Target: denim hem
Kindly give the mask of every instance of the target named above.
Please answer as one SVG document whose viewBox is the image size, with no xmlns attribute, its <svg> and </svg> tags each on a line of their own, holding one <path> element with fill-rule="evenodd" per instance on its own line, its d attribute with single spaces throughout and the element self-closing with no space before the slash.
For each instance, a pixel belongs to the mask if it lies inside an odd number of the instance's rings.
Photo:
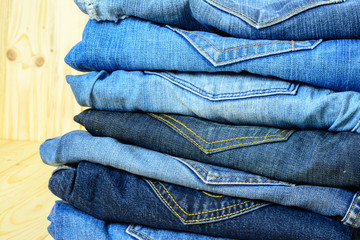
<svg viewBox="0 0 360 240">
<path fill-rule="evenodd" d="M 126 230 L 125 232 L 129 235 L 135 238 L 135 239 L 142 240 L 151 240 L 151 238 L 150 238 L 146 235 L 137 230 L 135 230 L 135 225 L 130 224 Z"/>
<path fill-rule="evenodd" d="M 342 221 L 344 224 L 354 228 L 359 228 L 360 226 L 360 192 L 357 192 L 355 195 L 350 207 L 350 208 Z"/>
<path fill-rule="evenodd" d="M 360 133 L 360 119 L 357 124 L 355 126 L 351 131 L 351 132 Z"/>
</svg>

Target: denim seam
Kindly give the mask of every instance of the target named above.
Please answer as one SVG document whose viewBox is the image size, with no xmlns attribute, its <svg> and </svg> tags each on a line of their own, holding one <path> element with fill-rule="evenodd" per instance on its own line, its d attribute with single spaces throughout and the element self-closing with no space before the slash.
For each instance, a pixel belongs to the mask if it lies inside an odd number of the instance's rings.
<svg viewBox="0 0 360 240">
<path fill-rule="evenodd" d="M 314 6 L 329 3 L 334 3 L 334 0 L 320 1 L 315 3 L 309 4 L 305 6 L 298 8 L 285 15 L 284 16 L 269 20 L 268 21 L 258 22 L 245 14 L 241 12 L 224 5 L 214 0 L 207 0 L 213 2 L 214 4 L 219 5 L 231 11 L 235 12 L 235 14 L 238 13 L 253 23 L 258 26 L 264 26 L 269 25 L 273 22 L 280 21 L 284 19 L 286 19 L 295 15 L 299 13 L 303 10 L 306 10 Z M 335 0 L 335 3 L 338 3 L 339 1 L 340 0 Z"/>
<path fill-rule="evenodd" d="M 219 196 L 213 195 L 204 191 L 201 192 L 210 197 L 217 198 L 221 198 L 226 196 L 223 195 L 217 195 Z"/>
<path fill-rule="evenodd" d="M 241 97 L 245 97 L 250 94 L 257 94 L 276 93 L 288 93 L 292 91 L 299 84 L 296 84 L 288 83 L 289 87 L 278 88 L 258 89 L 253 90 L 243 91 L 228 93 L 221 93 L 217 94 L 209 92 L 183 79 L 174 76 L 169 73 L 165 74 L 169 76 L 162 76 L 165 77 L 169 77 L 171 81 L 172 80 L 184 86 L 184 83 L 190 85 L 192 90 L 194 90 L 194 91 L 212 98 L 227 97 L 237 97 L 235 96 Z M 159 76 L 163 75 L 160 73 L 158 73 Z M 283 90 L 284 91 L 279 91 L 279 90 Z"/>
<path fill-rule="evenodd" d="M 189 216 L 193 216 L 203 214 L 215 212 L 221 211 L 230 208 L 235 207 L 248 203 L 253 202 L 251 201 L 247 201 L 241 202 L 237 204 L 232 205 L 218 209 L 211 210 L 203 212 L 193 213 L 189 213 L 184 210 L 177 202 L 170 193 L 164 185 L 160 182 L 158 182 L 164 189 L 167 193 L 171 199 L 175 204 L 177 206 L 178 206 L 181 211 L 185 214 Z"/>
<path fill-rule="evenodd" d="M 177 30 L 187 32 L 187 33 L 195 35 L 201 38 L 210 44 L 216 51 L 221 52 L 225 52 L 239 49 L 251 47 L 256 46 L 268 45 L 275 44 L 290 44 L 294 45 L 295 42 L 294 41 L 288 42 L 274 42 L 262 43 L 252 44 L 244 46 L 236 47 L 224 50 L 221 50 L 219 49 L 212 43 L 207 39 L 203 37 L 202 36 L 190 31 L 185 30 L 178 28 L 174 30 Z M 304 43 L 308 41 L 309 40 L 304 40 L 306 41 L 301 41 L 295 43 Z"/>
<path fill-rule="evenodd" d="M 128 229 L 131 231 L 129 232 L 137 232 L 133 234 L 135 234 L 138 233 L 150 240 L 153 240 L 144 234 L 132 228 Z M 143 237 L 139 236 L 141 238 L 145 240 Z"/>
<path fill-rule="evenodd" d="M 360 119 L 357 124 L 355 126 L 351 131 L 352 132 L 356 132 L 359 127 L 360 129 Z"/>
<path fill-rule="evenodd" d="M 208 144 L 213 144 L 223 142 L 238 140 L 246 139 L 261 138 L 273 137 L 277 137 L 281 135 L 286 131 L 288 131 L 289 130 L 284 130 L 279 133 L 280 134 L 269 135 L 258 137 L 244 137 L 228 139 L 215 141 L 213 142 L 209 142 L 205 140 L 202 138 L 192 130 L 179 120 L 175 119 L 170 116 L 166 114 L 162 114 L 162 115 L 167 117 L 183 126 L 185 128 L 192 133 L 201 140 Z"/>
<path fill-rule="evenodd" d="M 359 218 L 360 214 L 360 211 L 359 211 L 356 218 L 352 224 L 351 227 L 355 227 L 354 226 Z"/>
<path fill-rule="evenodd" d="M 213 59 L 210 55 L 189 37 L 185 35 L 180 33 L 181 35 L 190 41 L 195 45 L 205 54 L 214 62 L 217 64 L 225 63 L 229 62 L 243 59 L 251 57 L 260 56 L 266 56 L 266 54 L 273 53 L 283 53 L 286 51 L 290 50 L 292 51 L 304 49 L 310 49 L 312 48 L 321 42 L 323 40 L 318 40 L 311 45 L 309 46 L 293 48 L 293 47 L 285 49 L 278 50 L 266 52 L 250 55 L 244 56 L 237 58 L 224 61 L 220 61 L 218 62 Z M 176 31 L 175 29 L 174 31 Z"/>
<path fill-rule="evenodd" d="M 350 215 L 354 206 L 355 206 L 356 200 L 359 196 L 360 193 L 357 193 L 355 197 L 351 207 L 346 217 L 343 221 L 344 222 L 346 222 Z"/>
<path fill-rule="evenodd" d="M 206 175 L 210 177 L 221 178 L 232 178 L 236 179 L 238 178 L 247 179 L 262 180 L 267 181 L 276 182 L 275 184 L 281 184 L 290 185 L 294 185 L 292 184 L 275 180 L 263 178 L 258 178 L 244 177 L 240 177 L 222 176 L 218 176 L 212 175 L 210 174 L 200 166 L 195 163 L 190 163 L 184 159 L 181 159 L 186 162 L 190 165 L 193 164 L 202 170 Z M 201 176 L 201 173 L 199 172 L 194 168 L 191 168 L 198 172 Z M 265 184 L 263 183 L 251 183 L 254 184 Z M 265 183 L 268 184 L 273 184 L 275 183 Z M 232 182 L 230 183 L 234 183 L 236 182 Z"/>
<path fill-rule="evenodd" d="M 278 140 L 282 140 L 286 139 L 289 135 L 295 131 L 296 130 L 283 130 L 281 133 L 281 134 L 286 131 L 288 131 L 288 133 L 283 137 L 279 138 L 275 138 L 267 139 L 259 141 L 244 143 L 236 144 L 228 146 L 220 147 L 221 148 L 206 149 L 198 143 L 192 138 L 186 134 L 173 124 L 167 120 L 159 116 L 152 113 L 149 113 L 153 116 L 159 119 L 161 119 L 169 124 L 191 141 L 195 144 L 201 149 L 206 152 L 214 151 L 231 148 L 241 146 L 255 144 L 272 141 Z M 237 140 L 235 139 L 231 139 L 227 140 L 221 140 L 224 141 L 228 141 Z M 263 136 L 261 137 L 255 137 L 258 138 L 265 138 L 269 136 Z M 251 137 L 245 137 L 248 138 L 253 138 Z"/>
<path fill-rule="evenodd" d="M 149 181 L 150 183 L 154 188 L 161 198 L 166 204 L 182 221 L 186 223 L 189 222 L 197 222 L 202 221 L 219 219 L 220 218 L 229 216 L 245 211 L 255 207 L 267 204 L 268 203 L 260 203 L 238 211 L 220 216 L 208 218 L 192 220 L 186 220 L 180 216 L 166 200 L 160 192 L 156 187 L 151 181 Z"/>
</svg>

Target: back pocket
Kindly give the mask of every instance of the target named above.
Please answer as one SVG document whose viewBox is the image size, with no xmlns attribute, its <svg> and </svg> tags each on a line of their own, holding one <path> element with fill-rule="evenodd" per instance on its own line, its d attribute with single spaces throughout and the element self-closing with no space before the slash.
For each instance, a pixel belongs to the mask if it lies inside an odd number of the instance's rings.
<svg viewBox="0 0 360 240">
<path fill-rule="evenodd" d="M 253 40 L 228 37 L 223 37 L 213 33 L 194 31 L 189 31 L 168 26 L 167 27 L 180 35 L 187 41 L 204 57 L 215 67 L 222 66 L 243 61 L 267 56 L 276 55 L 282 53 L 293 52 L 303 50 L 309 50 L 313 49 L 323 41 L 321 40 L 295 41 L 263 40 Z"/>
<path fill-rule="evenodd" d="M 220 221 L 239 216 L 269 205 L 269 204 L 265 202 L 224 196 L 201 191 L 194 190 L 153 180 L 145 180 L 151 187 L 154 192 L 164 204 L 183 224 L 199 224 Z"/>
<path fill-rule="evenodd" d="M 211 6 L 219 10 L 227 13 L 239 18 L 247 23 L 253 27 L 259 29 L 274 25 L 292 17 L 305 11 L 313 8 L 325 5 L 339 3 L 347 1 L 345 0 L 324 0 L 322 1 L 316 0 L 245 0 L 237 1 L 231 0 L 201 0 L 207 3 Z M 200 0 L 194 0 L 197 1 L 202 1 Z"/>
</svg>

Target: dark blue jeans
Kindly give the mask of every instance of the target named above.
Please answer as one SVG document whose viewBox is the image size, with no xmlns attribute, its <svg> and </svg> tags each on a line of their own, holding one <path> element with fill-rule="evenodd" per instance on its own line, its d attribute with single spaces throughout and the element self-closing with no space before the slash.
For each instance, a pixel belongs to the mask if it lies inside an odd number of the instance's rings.
<svg viewBox="0 0 360 240">
<path fill-rule="evenodd" d="M 360 153 L 360 134 L 350 133 L 340 133 L 321 131 L 295 131 L 253 126 L 236 126 L 217 123 L 193 117 L 169 114 L 153 114 L 122 112 L 115 112 L 92 110 L 87 110 L 74 117 L 76 121 L 84 126 L 92 135 L 115 138 L 122 142 L 136 145 L 172 155 L 249 172 L 293 183 L 341 187 L 352 187 L 359 190 L 360 184 L 360 163 L 359 159 Z"/>
<path fill-rule="evenodd" d="M 148 179 L 144 179 L 116 169 L 86 162 L 80 162 L 76 168 L 62 167 L 54 171 L 49 183 L 50 190 L 56 195 L 82 211 L 104 221 L 131 223 L 145 225 L 152 227 L 206 234 L 214 236 L 243 239 L 260 239 L 264 240 L 285 239 L 350 239 L 353 229 L 333 219 L 309 212 L 296 209 L 273 205 L 263 202 L 237 198 L 233 198 L 190 189 Z"/>
</svg>

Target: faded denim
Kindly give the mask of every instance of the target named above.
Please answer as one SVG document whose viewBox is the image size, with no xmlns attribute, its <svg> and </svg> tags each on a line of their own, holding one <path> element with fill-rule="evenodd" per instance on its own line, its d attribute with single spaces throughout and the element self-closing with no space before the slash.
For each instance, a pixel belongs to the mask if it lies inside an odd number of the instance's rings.
<svg viewBox="0 0 360 240">
<path fill-rule="evenodd" d="M 348 133 L 336 133 L 324 131 L 297 131 L 255 126 L 240 126 L 220 124 L 202 119 L 180 115 L 127 112 L 113 112 L 88 109 L 73 118 L 85 127 L 93 136 L 111 137 L 125 143 L 136 145 L 175 156 L 245 171 L 275 179 L 301 184 L 319 185 L 337 187 L 351 187 L 360 189 L 360 163 L 359 159 L 360 153 L 360 134 Z"/>
<path fill-rule="evenodd" d="M 107 222 L 93 217 L 61 201 L 57 201 L 48 218 L 51 223 L 47 230 L 55 240 L 167 240 L 169 239 L 184 240 L 194 239 L 199 240 L 232 240 L 228 238 L 221 238 L 185 232 L 181 232 L 159 229 L 151 228 L 139 225 L 119 223 Z M 343 235 L 347 235 L 347 231 L 344 231 Z"/>
<path fill-rule="evenodd" d="M 275 203 L 286 206 L 294 206 L 327 216 L 341 217 L 344 224 L 357 228 L 360 224 L 357 220 L 360 209 L 360 194 L 345 189 L 304 185 L 295 185 L 291 183 L 275 180 L 241 171 L 185 159 L 178 158 L 136 146 L 123 144 L 113 138 L 101 137 L 94 137 L 84 131 L 73 131 L 63 136 L 45 141 L 40 148 L 40 154 L 44 163 L 56 166 L 73 163 L 77 163 L 84 160 L 120 169 L 138 175 L 186 187 L 234 197 L 260 200 Z"/>
<path fill-rule="evenodd" d="M 74 0 L 80 9 L 94 19 L 101 20 L 119 21 L 127 15 L 134 16 L 144 19 L 164 24 L 175 25 L 190 30 L 203 30 L 217 32 L 225 32 L 237 37 L 253 39 L 284 39 L 301 40 L 325 38 L 329 39 L 352 38 L 360 38 L 360 13 L 354 9 L 360 9 L 360 2 L 356 0 L 332 0 L 328 1 L 310 0 L 276 0 L 246 0 L 239 1 L 221 0 L 122 0 Z"/>
<path fill-rule="evenodd" d="M 251 200 L 227 197 L 206 192 L 193 190 L 153 180 L 143 179 L 128 173 L 99 165 L 86 162 L 80 162 L 76 169 L 64 167 L 54 171 L 49 183 L 49 187 L 52 192 L 82 211 L 102 220 L 113 222 L 131 222 L 135 224 L 147 225 L 151 227 L 198 233 L 204 233 L 214 236 L 242 239 L 260 239 L 264 240 L 285 239 L 350 239 L 351 228 L 343 225 L 333 219 L 309 212 L 265 203 Z"/>
<path fill-rule="evenodd" d="M 350 131 L 360 133 L 360 93 L 354 92 L 336 92 L 303 84 L 278 80 L 274 78 L 268 78 L 247 74 L 212 74 L 200 73 L 121 71 L 110 73 L 104 71 L 75 76 L 67 76 L 67 80 L 70 85 L 77 100 L 80 105 L 102 110 L 119 111 L 139 111 L 158 113 L 172 113 L 199 117 L 219 122 L 241 125 L 249 125 L 270 126 L 282 128 L 321 129 L 332 131 Z"/>
<path fill-rule="evenodd" d="M 360 91 L 360 83 L 359 79 L 360 73 L 360 40 L 352 39 L 347 39 L 323 41 L 318 39 L 303 41 L 257 40 L 253 40 L 230 37 L 223 37 L 213 33 L 197 31 L 193 32 L 176 28 L 161 26 L 135 18 L 129 17 L 117 23 L 111 22 L 98 22 L 94 20 L 90 20 L 85 28 L 82 41 L 72 48 L 64 60 L 72 67 L 81 71 L 104 70 L 108 71 L 123 70 L 170 70 L 200 72 L 240 72 L 244 71 L 265 76 L 272 76 L 281 78 L 286 80 L 303 82 L 340 91 Z"/>
</svg>

